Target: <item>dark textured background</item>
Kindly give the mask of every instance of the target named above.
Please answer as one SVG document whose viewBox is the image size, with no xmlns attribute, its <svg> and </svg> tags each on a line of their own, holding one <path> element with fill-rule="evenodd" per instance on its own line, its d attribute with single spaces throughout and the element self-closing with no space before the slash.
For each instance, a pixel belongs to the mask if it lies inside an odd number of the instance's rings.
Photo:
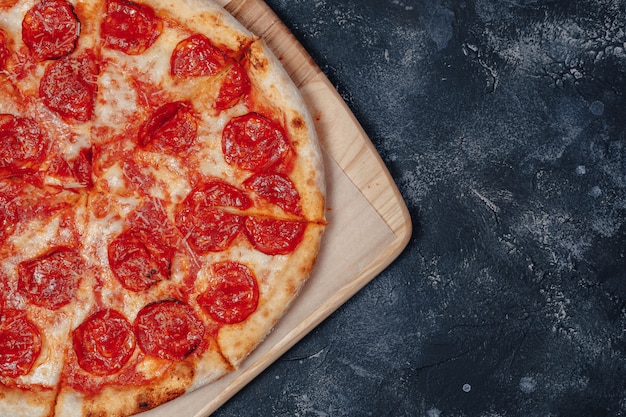
<svg viewBox="0 0 626 417">
<path fill-rule="evenodd" d="M 215 416 L 424 416 L 429 417 L 584 416 L 626 416 L 626 1 L 608 0 L 271 0 L 267 1 L 327 75 L 357 117 L 387 165 L 409 207 L 415 231 L 407 248 L 391 266 L 224 406 Z"/>
</svg>

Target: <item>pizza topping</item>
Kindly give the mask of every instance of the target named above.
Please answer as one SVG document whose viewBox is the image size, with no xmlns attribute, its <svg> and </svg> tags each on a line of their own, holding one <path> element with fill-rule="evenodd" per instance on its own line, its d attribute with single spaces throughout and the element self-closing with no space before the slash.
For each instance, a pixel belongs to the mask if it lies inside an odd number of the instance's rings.
<svg viewBox="0 0 626 417">
<path fill-rule="evenodd" d="M 256 278 L 252 270 L 243 264 L 231 261 L 224 261 L 213 264 L 211 268 L 212 274 L 208 289 L 199 295 L 197 300 L 199 305 L 215 320 L 220 323 L 229 324 L 239 323 L 245 320 L 257 309 L 259 297 L 259 290 Z"/>
<path fill-rule="evenodd" d="M 292 147 L 283 128 L 278 124 L 263 116 L 256 113 L 248 113 L 248 114 L 234 118 L 225 126 L 222 136 L 222 149 L 226 162 L 241 169 L 259 172 L 268 170 L 287 163 L 292 154 Z"/>
<path fill-rule="evenodd" d="M 70 170 L 78 182 L 78 183 L 87 188 L 91 188 L 93 183 L 92 176 L 93 167 L 92 166 L 92 148 L 82 148 L 77 157 L 73 160 L 69 161 Z"/>
<path fill-rule="evenodd" d="M 139 55 L 149 48 L 161 34 L 163 25 L 162 21 L 157 17 L 154 11 L 151 7 L 146 5 L 124 0 L 107 0 L 106 5 L 106 14 L 101 26 L 101 34 L 106 45 L 111 48 L 121 51 L 129 55 Z"/>
<path fill-rule="evenodd" d="M 192 191 L 188 196 L 185 202 L 186 205 L 191 206 L 222 207 L 231 207 L 244 210 L 252 207 L 252 202 L 245 191 L 241 190 L 234 186 L 224 181 L 217 179 L 212 179 Z"/>
<path fill-rule="evenodd" d="M 244 187 L 253 191 L 262 198 L 280 207 L 286 211 L 298 215 L 302 215 L 302 208 L 300 202 L 300 196 L 292 181 L 287 177 L 281 174 L 275 173 L 260 173 L 252 176 L 243 183 Z"/>
<path fill-rule="evenodd" d="M 6 63 L 9 56 L 10 55 L 8 47 L 6 41 L 6 36 L 2 30 L 0 30 L 0 70 L 1 70 L 5 69 Z"/>
<path fill-rule="evenodd" d="M 218 110 L 224 110 L 233 106 L 238 102 L 241 97 L 249 93 L 251 88 L 249 78 L 245 69 L 240 63 L 233 61 L 229 71 L 227 73 L 219 91 L 215 104 L 215 108 Z"/>
<path fill-rule="evenodd" d="M 247 217 L 245 224 L 245 233 L 248 239 L 257 250 L 269 255 L 274 255 L 287 254 L 293 251 L 302 241 L 307 224 L 301 221 L 289 220 L 281 220 L 269 218 L 257 217 Z"/>
<path fill-rule="evenodd" d="M 243 219 L 241 215 L 224 210 L 228 208 L 243 209 L 248 208 L 253 204 L 245 192 L 221 180 L 215 179 L 194 189 L 185 199 L 176 215 L 176 225 L 193 249 L 201 254 L 220 251 L 224 250 L 230 246 L 232 242 L 239 233 L 243 224 Z"/>
<path fill-rule="evenodd" d="M 19 289 L 29 302 L 48 309 L 55 310 L 67 304 L 73 299 L 79 284 L 82 262 L 78 253 L 74 250 L 62 248 L 51 252 L 38 258 L 23 262 L 18 265 Z"/>
<path fill-rule="evenodd" d="M 10 179 L 0 180 L 0 207 L 3 207 L 0 211 L 0 241 L 4 241 L 7 236 L 11 234 L 14 227 L 18 219 L 18 209 L 15 203 L 15 198 L 19 189 L 21 189 L 20 184 Z"/>
<path fill-rule="evenodd" d="M 139 158 L 134 158 L 132 154 L 129 158 L 125 159 L 122 165 L 124 178 L 127 182 L 128 188 L 139 192 L 146 195 L 155 186 L 157 179 L 151 167 L 144 161 Z"/>
<path fill-rule="evenodd" d="M 15 310 L 5 310 L 0 312 L 0 376 L 13 377 L 13 378 L 28 374 L 40 353 L 42 344 L 40 331 L 23 313 Z"/>
<path fill-rule="evenodd" d="M 126 289 L 137 292 L 146 290 L 157 283 L 169 278 L 171 260 L 167 249 L 159 241 L 152 238 L 147 232 L 136 229 L 128 229 L 119 235 L 108 245 L 108 257 L 111 269 L 114 275 Z"/>
<path fill-rule="evenodd" d="M 137 342 L 142 351 L 151 356 L 174 361 L 183 359 L 197 349 L 204 337 L 205 328 L 202 322 L 195 314 L 192 308 L 184 302 L 176 300 L 167 300 L 150 304 L 143 308 L 138 314 L 134 322 L 134 327 L 137 338 Z"/>
<path fill-rule="evenodd" d="M 36 122 L 29 118 L 19 117 L 7 114 L 0 114 L 0 170 L 4 168 L 11 172 L 16 173 L 25 169 L 36 169 L 38 164 L 42 162 L 48 149 L 48 143 Z"/>
<path fill-rule="evenodd" d="M 227 63 L 227 59 L 223 50 L 214 45 L 206 36 L 199 34 L 195 34 L 179 42 L 174 49 L 170 61 L 170 71 L 173 76 L 181 78 L 185 78 L 201 76 L 208 76 L 215 75 L 225 67 Z"/>
<path fill-rule="evenodd" d="M 77 58 L 67 57 L 54 62 L 47 67 L 40 83 L 39 93 L 46 106 L 59 114 L 64 118 L 83 122 L 92 119 L 93 115 L 97 89 L 96 80 L 99 70 L 94 57 L 92 53 L 87 53 Z"/>
<path fill-rule="evenodd" d="M 197 123 L 191 103 L 186 101 L 179 101 L 166 104 L 157 109 L 142 127 L 139 133 L 139 145 L 159 151 L 174 153 L 187 149 L 193 142 L 196 138 L 197 130 Z"/>
<path fill-rule="evenodd" d="M 22 22 L 22 37 L 24 42 L 38 60 L 56 59 L 70 54 L 75 48 L 79 35 L 80 25 L 71 5 L 64 0 L 42 0 L 37 3 L 26 13 Z"/>
<path fill-rule="evenodd" d="M 108 257 L 111 269 L 122 285 L 129 290 L 137 292 L 145 290 L 163 280 L 169 279 L 172 259 L 174 255 L 173 246 L 177 243 L 178 236 L 174 227 L 168 220 L 160 200 L 152 199 L 129 215 L 127 219 L 128 228 L 114 239 L 109 245 L 108 252 Z"/>
<path fill-rule="evenodd" d="M 130 358 L 135 348 L 135 339 L 131 325 L 123 315 L 116 310 L 106 309 L 95 313 L 89 317 L 73 331 L 73 346 L 76 353 L 79 365 L 84 370 L 92 374 L 101 376 L 110 375 L 120 370 Z"/>
<path fill-rule="evenodd" d="M 181 232 L 185 237 L 187 241 L 196 252 L 200 254 L 205 254 L 209 252 L 218 252 L 227 249 L 241 230 L 243 223 L 243 217 L 238 215 L 221 210 L 208 207 L 199 207 L 194 210 L 189 208 L 185 208 L 176 215 L 176 223 Z"/>
<path fill-rule="evenodd" d="M 93 185 L 92 174 L 92 151 L 90 147 L 81 149 L 78 154 L 72 160 L 67 160 L 61 155 L 57 155 L 50 161 L 50 165 L 46 172 L 47 176 L 56 180 L 55 185 L 70 190 L 90 189 Z"/>
</svg>

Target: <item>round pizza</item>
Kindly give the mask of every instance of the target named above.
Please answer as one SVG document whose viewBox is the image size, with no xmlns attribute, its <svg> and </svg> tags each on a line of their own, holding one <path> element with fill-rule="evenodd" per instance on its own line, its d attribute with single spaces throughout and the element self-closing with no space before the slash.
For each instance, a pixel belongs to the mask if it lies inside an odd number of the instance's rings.
<svg viewBox="0 0 626 417">
<path fill-rule="evenodd" d="M 266 44 L 219 6 L 207 0 L 0 0 L 0 416 L 126 416 L 150 409 L 234 371 L 271 330 L 302 287 L 313 268 L 325 226 L 325 193 L 322 159 L 312 120 L 298 91 Z"/>
</svg>

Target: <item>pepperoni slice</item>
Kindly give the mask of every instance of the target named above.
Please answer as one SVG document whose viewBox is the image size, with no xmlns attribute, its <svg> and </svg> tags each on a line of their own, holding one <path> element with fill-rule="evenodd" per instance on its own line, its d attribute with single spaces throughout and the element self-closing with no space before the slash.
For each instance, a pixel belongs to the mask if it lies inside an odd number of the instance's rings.
<svg viewBox="0 0 626 417">
<path fill-rule="evenodd" d="M 291 180 L 284 175 L 276 173 L 260 173 L 252 176 L 246 180 L 243 184 L 246 188 L 253 191 L 262 198 L 280 207 L 286 211 L 293 213 L 297 215 L 302 215 L 302 210 L 300 202 L 300 195 Z"/>
<path fill-rule="evenodd" d="M 6 114 L 0 114 L 0 169 L 4 169 L 9 171 L 9 173 L 16 173 L 22 170 L 36 169 L 43 160 L 47 152 L 48 147 L 48 143 L 36 122 L 29 118 L 24 118 Z"/>
<path fill-rule="evenodd" d="M 2 70 L 6 68 L 6 63 L 8 58 L 10 54 L 7 44 L 6 40 L 6 36 L 3 31 L 0 30 L 0 70 Z"/>
<path fill-rule="evenodd" d="M 232 65 L 225 78 L 220 88 L 215 104 L 215 108 L 218 110 L 224 110 L 234 106 L 239 101 L 241 97 L 249 93 L 251 88 L 249 78 L 244 68 L 240 63 L 233 61 Z"/>
<path fill-rule="evenodd" d="M 231 119 L 224 129 L 222 136 L 222 149 L 226 162 L 241 169 L 258 172 L 267 170 L 286 163 L 290 157 L 292 149 L 285 132 L 280 125 L 256 113 L 251 113 Z"/>
<path fill-rule="evenodd" d="M 108 245 L 108 258 L 111 269 L 114 275 L 126 289 L 137 292 L 146 290 L 160 281 L 168 279 L 170 274 L 171 254 L 164 245 L 144 231 L 136 229 L 127 229 L 119 235 Z"/>
<path fill-rule="evenodd" d="M 27 183 L 20 177 L 9 177 L 0 179 L 0 247 L 3 246 L 6 237 L 10 236 L 14 231 L 17 225 L 24 221 L 37 216 L 37 214 L 48 214 L 60 207 L 54 205 L 47 201 L 47 196 L 38 189 Z"/>
<path fill-rule="evenodd" d="M 89 373 L 100 376 L 110 375 L 120 370 L 129 360 L 135 348 L 135 339 L 130 322 L 118 311 L 110 309 L 106 309 L 95 313 L 89 317 L 73 331 L 73 346 L 77 356 L 79 366 Z"/>
<path fill-rule="evenodd" d="M 293 251 L 302 241 L 307 223 L 293 220 L 281 220 L 269 218 L 253 217 L 247 217 L 245 223 L 245 233 L 248 239 L 256 249 L 266 254 L 271 255 L 287 254 Z"/>
<path fill-rule="evenodd" d="M 122 164 L 124 178 L 127 182 L 129 188 L 144 194 L 153 188 L 157 182 L 156 175 L 148 163 L 144 160 L 133 158 L 132 153 Z"/>
<path fill-rule="evenodd" d="M 187 197 L 185 205 L 216 207 L 231 207 L 244 210 L 252 207 L 252 202 L 245 191 L 239 189 L 231 184 L 218 179 L 212 179 L 192 191 Z"/>
<path fill-rule="evenodd" d="M 139 312 L 134 322 L 134 328 L 140 350 L 153 357 L 175 361 L 183 359 L 197 349 L 204 337 L 205 327 L 189 305 L 177 300 L 167 300 L 149 304 Z"/>
<path fill-rule="evenodd" d="M 73 175 L 80 184 L 84 184 L 86 188 L 91 188 L 93 181 L 92 177 L 93 169 L 92 163 L 93 159 L 92 148 L 90 147 L 88 148 L 83 148 L 79 153 L 75 160 L 69 161 L 71 171 Z"/>
<path fill-rule="evenodd" d="M 253 204 L 245 192 L 221 180 L 213 180 L 195 189 L 186 197 L 176 215 L 176 225 L 194 250 L 201 254 L 222 251 L 229 247 L 232 242 L 241 230 L 244 221 L 242 216 L 228 211 L 223 208 L 247 209 Z"/>
<path fill-rule="evenodd" d="M 139 142 L 141 146 L 148 147 L 157 150 L 173 153 L 187 149 L 193 142 L 196 138 L 197 130 L 197 123 L 191 102 L 185 101 L 175 101 L 177 102 L 168 103 L 157 109 L 142 127 L 139 133 Z"/>
<path fill-rule="evenodd" d="M 56 112 L 64 118 L 83 122 L 92 119 L 97 89 L 96 78 L 99 72 L 94 55 L 87 53 L 77 58 L 67 57 L 54 62 L 47 67 L 41 80 L 39 91 L 40 96 L 47 107 Z"/>
<path fill-rule="evenodd" d="M 223 50 L 214 45 L 207 37 L 201 34 L 195 34 L 179 42 L 174 49 L 170 59 L 170 71 L 173 76 L 181 78 L 185 78 L 215 75 L 225 67 L 227 63 L 227 59 Z"/>
<path fill-rule="evenodd" d="M 215 321 L 226 324 L 232 324 L 244 321 L 257 309 L 259 297 L 259 290 L 255 274 L 246 265 L 231 261 L 225 261 L 212 264 L 212 276 L 207 290 L 199 295 L 197 300 L 199 304 Z"/>
<path fill-rule="evenodd" d="M 35 259 L 23 262 L 18 265 L 19 289 L 29 302 L 48 309 L 55 310 L 69 303 L 74 297 L 80 281 L 82 262 L 78 253 L 73 250 L 62 248 Z"/>
<path fill-rule="evenodd" d="M 13 192 L 13 181 L 0 180 L 0 206 L 4 208 L 0 212 L 0 242 L 4 241 L 6 237 L 12 233 L 18 218 L 18 210 L 14 202 L 15 195 Z"/>
<path fill-rule="evenodd" d="M 205 254 L 209 252 L 218 252 L 227 249 L 241 230 L 243 225 L 243 217 L 222 210 L 204 207 L 194 209 L 185 208 L 176 215 L 176 222 L 179 229 L 194 250 L 200 254 Z"/>
<path fill-rule="evenodd" d="M 110 48 L 118 50 L 130 55 L 139 55 L 149 48 L 156 40 L 161 35 L 163 24 L 151 7 L 146 5 L 124 0 L 107 0 L 106 7 L 106 15 L 103 20 L 101 27 L 101 35 L 106 45 Z"/>
<path fill-rule="evenodd" d="M 16 377 L 28 374 L 41 351 L 42 344 L 40 330 L 26 317 L 24 313 L 16 310 L 5 310 L 0 312 L 0 376 L 15 378 Z"/>
<path fill-rule="evenodd" d="M 80 27 L 78 19 L 74 13 L 71 5 L 64 0 L 42 0 L 37 3 L 26 13 L 22 22 L 22 39 L 37 60 L 56 59 L 70 54 L 76 47 Z"/>
</svg>

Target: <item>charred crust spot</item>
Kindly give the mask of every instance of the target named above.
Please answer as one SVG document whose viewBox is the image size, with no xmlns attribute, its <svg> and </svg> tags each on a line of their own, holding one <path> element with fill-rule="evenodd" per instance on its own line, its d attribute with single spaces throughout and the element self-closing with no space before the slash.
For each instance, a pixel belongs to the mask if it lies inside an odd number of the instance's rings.
<svg viewBox="0 0 626 417">
<path fill-rule="evenodd" d="M 292 128 L 297 129 L 304 129 L 306 126 L 306 124 L 304 120 L 300 117 L 295 117 L 291 122 L 291 124 Z"/>
<path fill-rule="evenodd" d="M 137 398 L 137 411 L 144 411 L 155 407 L 161 404 L 172 400 L 179 397 L 185 393 L 185 389 L 181 388 L 175 388 L 168 390 L 164 391 L 159 394 L 159 393 L 153 390 L 141 395 Z"/>
</svg>

